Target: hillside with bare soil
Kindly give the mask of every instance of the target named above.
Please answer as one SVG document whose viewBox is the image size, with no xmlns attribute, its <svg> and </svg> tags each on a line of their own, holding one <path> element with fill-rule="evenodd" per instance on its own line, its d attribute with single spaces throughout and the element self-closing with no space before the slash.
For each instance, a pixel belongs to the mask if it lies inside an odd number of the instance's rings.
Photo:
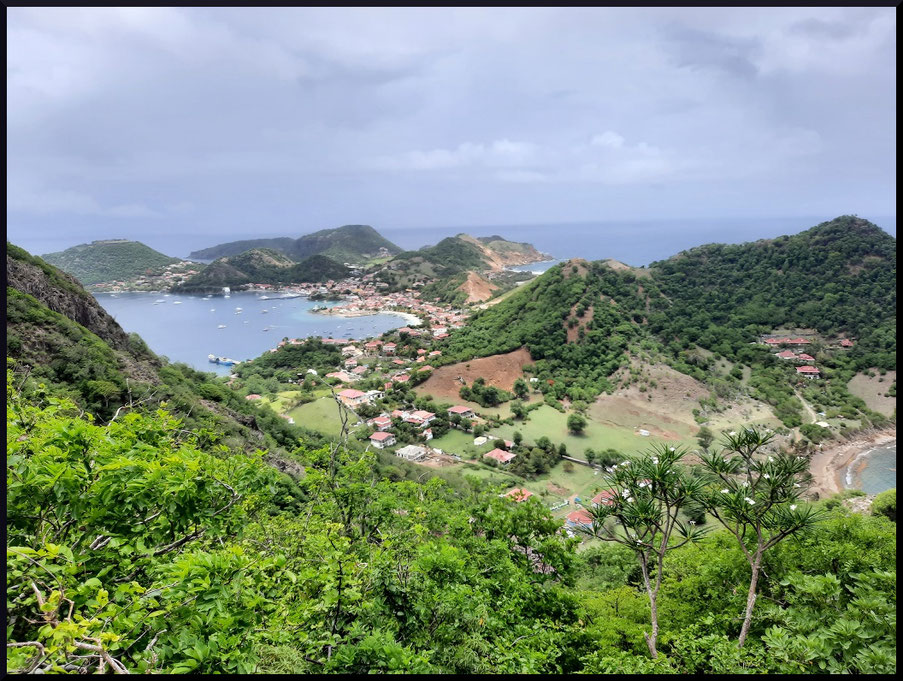
<svg viewBox="0 0 903 681">
<path fill-rule="evenodd" d="M 416 388 L 417 394 L 429 394 L 441 401 L 460 402 L 459 392 L 464 383 L 471 385 L 478 378 L 483 378 L 487 385 L 510 391 L 516 379 L 523 376 L 523 366 L 533 361 L 528 351 L 522 348 L 511 352 L 443 366 L 434 370 L 430 378 Z"/>
</svg>

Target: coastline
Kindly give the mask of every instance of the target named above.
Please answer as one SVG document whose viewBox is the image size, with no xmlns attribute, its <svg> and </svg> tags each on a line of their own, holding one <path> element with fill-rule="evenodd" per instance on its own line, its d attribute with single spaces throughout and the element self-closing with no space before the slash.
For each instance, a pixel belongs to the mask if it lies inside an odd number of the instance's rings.
<svg viewBox="0 0 903 681">
<path fill-rule="evenodd" d="M 859 460 L 859 471 L 865 464 L 864 454 L 879 446 L 896 441 L 896 431 L 895 426 L 857 435 L 850 439 L 822 449 L 811 457 L 809 469 L 814 479 L 809 491 L 818 494 L 819 498 L 823 498 L 846 489 L 846 475 L 848 467 Z"/>
<path fill-rule="evenodd" d="M 359 310 L 348 310 L 340 308 L 324 308 L 326 309 L 312 310 L 310 312 L 316 314 L 321 314 L 349 318 L 369 316 L 380 314 L 400 316 L 407 322 L 407 326 L 413 327 L 422 325 L 423 321 L 417 316 L 413 314 L 389 309 Z"/>
</svg>

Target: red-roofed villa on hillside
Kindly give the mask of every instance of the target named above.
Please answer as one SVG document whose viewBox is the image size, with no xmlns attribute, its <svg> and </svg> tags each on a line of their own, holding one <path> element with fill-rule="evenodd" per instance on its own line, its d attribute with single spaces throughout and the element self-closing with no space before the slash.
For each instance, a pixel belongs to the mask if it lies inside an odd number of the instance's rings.
<svg viewBox="0 0 903 681">
<path fill-rule="evenodd" d="M 840 341 L 840 345 L 845 348 L 848 348 L 853 347 L 854 344 L 852 340 L 847 339 L 843 339 Z"/>
<path fill-rule="evenodd" d="M 394 435 L 388 432 L 379 431 L 372 434 L 369 438 L 374 447 L 380 448 L 380 449 L 392 446 L 396 443 L 396 439 Z"/>
<path fill-rule="evenodd" d="M 508 492 L 505 496 L 510 498 L 519 503 L 525 501 L 533 495 L 533 493 L 524 488 L 514 488 Z"/>
<path fill-rule="evenodd" d="M 585 509 L 579 509 L 569 513 L 566 517 L 566 526 L 569 528 L 575 528 L 582 527 L 587 529 L 591 528 L 593 522 L 593 518 L 590 512 Z"/>
<path fill-rule="evenodd" d="M 797 374 L 805 376 L 808 378 L 818 378 L 820 374 L 820 370 L 815 367 L 810 365 L 804 365 L 796 368 Z"/>
<path fill-rule="evenodd" d="M 497 448 L 485 454 L 484 457 L 491 458 L 506 466 L 516 455 Z"/>
<path fill-rule="evenodd" d="M 473 418 L 475 415 L 473 409 L 469 407 L 461 405 L 457 405 L 448 409 L 449 417 L 456 414 L 462 417 L 469 418 Z"/>
<path fill-rule="evenodd" d="M 259 400 L 261 399 L 261 395 L 257 394 L 250 394 L 246 396 L 246 400 L 253 401 Z"/>
<path fill-rule="evenodd" d="M 795 355 L 792 351 L 788 350 L 785 350 L 776 354 L 777 357 L 785 360 L 795 359 Z"/>
<path fill-rule="evenodd" d="M 803 362 L 811 362 L 815 361 L 815 358 L 806 353 L 802 353 L 796 357 L 797 360 Z"/>
<path fill-rule="evenodd" d="M 600 505 L 604 505 L 608 506 L 613 505 L 613 499 L 617 496 L 617 492 L 613 490 L 603 490 L 593 497 L 591 501 L 592 505 L 596 507 Z"/>
<path fill-rule="evenodd" d="M 347 406 L 356 406 L 368 401 L 366 393 L 355 389 L 346 389 L 338 392 L 338 397 L 341 402 Z"/>
</svg>

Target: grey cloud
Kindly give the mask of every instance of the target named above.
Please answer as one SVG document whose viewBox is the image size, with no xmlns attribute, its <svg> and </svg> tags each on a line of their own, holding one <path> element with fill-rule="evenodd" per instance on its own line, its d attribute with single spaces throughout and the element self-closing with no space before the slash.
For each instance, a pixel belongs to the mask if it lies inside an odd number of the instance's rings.
<svg viewBox="0 0 903 681">
<path fill-rule="evenodd" d="M 200 234 L 199 239 L 289 233 L 353 222 L 410 227 L 663 216 L 782 214 L 849 212 L 888 214 L 895 212 L 895 16 L 889 8 L 604 9 L 505 8 L 10 8 L 7 32 L 7 214 L 12 237 L 42 233 L 72 242 L 118 234 L 140 238 L 148 232 Z"/>
</svg>

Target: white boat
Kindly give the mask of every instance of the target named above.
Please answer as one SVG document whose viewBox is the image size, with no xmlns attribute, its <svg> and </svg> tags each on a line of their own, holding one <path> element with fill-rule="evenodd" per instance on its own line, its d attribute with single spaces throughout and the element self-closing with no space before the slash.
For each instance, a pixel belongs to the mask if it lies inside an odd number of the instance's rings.
<svg viewBox="0 0 903 681">
<path fill-rule="evenodd" d="M 171 295 L 169 294 L 164 294 L 164 297 L 168 297 Z"/>
<path fill-rule="evenodd" d="M 240 307 L 236 307 L 235 310 L 238 311 L 242 311 L 242 308 Z"/>
<path fill-rule="evenodd" d="M 174 301 L 173 304 L 176 305 L 182 304 L 182 301 Z"/>
<path fill-rule="evenodd" d="M 259 299 L 262 300 L 269 300 L 270 298 L 270 297 L 266 295 L 259 296 Z"/>
<path fill-rule="evenodd" d="M 226 328 L 226 325 L 222 324 L 220 326 L 219 324 L 217 328 L 220 329 Z"/>
<path fill-rule="evenodd" d="M 261 313 L 268 313 L 269 310 L 267 309 L 263 309 Z"/>
<path fill-rule="evenodd" d="M 270 330 L 269 327 L 266 327 L 261 330 L 263 331 L 268 331 Z"/>
<path fill-rule="evenodd" d="M 215 308 L 211 308 L 210 311 L 211 312 L 215 312 Z"/>
<path fill-rule="evenodd" d="M 155 305 L 163 303 L 164 303 L 167 301 L 160 299 L 156 300 L 155 300 L 153 304 Z"/>
</svg>

